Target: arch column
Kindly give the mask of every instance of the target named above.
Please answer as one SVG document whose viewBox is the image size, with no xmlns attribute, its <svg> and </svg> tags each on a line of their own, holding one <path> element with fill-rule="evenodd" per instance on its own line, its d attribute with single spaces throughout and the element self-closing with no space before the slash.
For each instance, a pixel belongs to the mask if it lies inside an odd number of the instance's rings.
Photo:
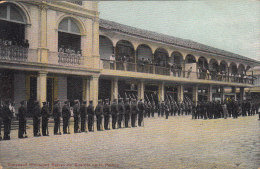
<svg viewBox="0 0 260 169">
<path fill-rule="evenodd" d="M 178 87 L 178 101 L 182 103 L 184 98 L 183 90 L 183 86 L 181 83 Z"/>
<path fill-rule="evenodd" d="M 47 5 L 43 4 L 39 6 L 40 10 L 40 19 L 39 17 L 40 23 L 40 41 L 38 51 L 38 62 L 44 63 L 48 63 L 48 57 L 47 40 Z"/>
<path fill-rule="evenodd" d="M 138 84 L 138 99 L 140 99 L 144 100 L 144 91 L 145 85 L 144 87 L 144 82 L 142 79 Z"/>
<path fill-rule="evenodd" d="M 39 72 L 37 78 L 37 99 L 39 102 L 42 107 L 42 102 L 45 102 L 46 101 L 47 89 L 47 72 Z"/>
<path fill-rule="evenodd" d="M 94 101 L 93 102 L 94 107 L 97 105 L 98 101 L 98 97 L 99 81 L 99 75 L 92 75 L 90 79 L 90 86 L 89 84 L 90 88 L 89 95 L 90 100 Z"/>
<path fill-rule="evenodd" d="M 197 84 L 193 86 L 193 101 L 195 104 L 196 105 L 197 105 L 198 99 L 198 85 Z"/>
<path fill-rule="evenodd" d="M 208 90 L 208 101 L 210 101 L 211 103 L 212 99 L 213 92 L 212 89 L 212 85 L 209 85 Z"/>
<path fill-rule="evenodd" d="M 115 100 L 113 99 L 118 99 L 118 78 L 115 78 L 111 80 L 111 101 Z"/>
</svg>

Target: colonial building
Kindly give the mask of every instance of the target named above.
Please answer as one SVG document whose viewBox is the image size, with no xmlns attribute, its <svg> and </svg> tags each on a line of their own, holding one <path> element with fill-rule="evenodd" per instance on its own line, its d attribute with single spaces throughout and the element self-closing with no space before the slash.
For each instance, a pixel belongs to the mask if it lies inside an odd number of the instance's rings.
<svg viewBox="0 0 260 169">
<path fill-rule="evenodd" d="M 148 100 L 160 101 L 170 99 L 181 102 L 187 100 L 199 101 L 212 100 L 222 100 L 228 97 L 237 97 L 236 88 L 240 88 L 239 98 L 243 99 L 244 89 L 253 87 L 253 74 L 247 70 L 260 64 L 258 61 L 195 42 L 135 28 L 106 20 L 99 19 L 98 2 L 92 1 L 78 1 L 72 2 L 60 1 L 10 2 L 0 1 L 0 96 L 2 100 L 9 99 L 18 103 L 22 100 L 28 100 L 29 104 L 36 100 L 49 102 L 51 108 L 55 99 L 63 100 L 93 100 L 95 105 L 98 99 L 123 97 L 140 98 Z"/>
</svg>

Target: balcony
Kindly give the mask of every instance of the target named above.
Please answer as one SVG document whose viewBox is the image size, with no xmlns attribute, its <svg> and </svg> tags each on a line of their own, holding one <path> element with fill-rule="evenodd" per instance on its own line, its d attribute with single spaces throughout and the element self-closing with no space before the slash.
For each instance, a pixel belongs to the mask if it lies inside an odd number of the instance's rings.
<svg viewBox="0 0 260 169">
<path fill-rule="evenodd" d="M 38 50 L 36 49 L 31 49 L 23 47 L 11 45 L 12 46 L 2 46 L 4 45 L 0 46 L 0 60 L 3 61 L 25 63 L 40 63 L 39 59 L 38 58 Z M 76 67 L 83 67 L 83 63 L 84 57 L 80 54 L 73 53 L 53 52 L 48 52 L 48 65 L 54 65 Z"/>
<path fill-rule="evenodd" d="M 245 76 L 241 77 L 240 75 L 233 75 L 225 73 L 205 72 L 199 71 L 201 72 L 184 71 L 177 69 L 173 70 L 169 68 L 165 67 L 156 66 L 152 64 L 139 64 L 126 62 L 122 62 L 106 60 L 102 59 L 101 61 L 101 65 L 103 69 L 117 70 L 124 71 L 136 72 L 161 75 L 167 76 L 171 76 L 179 78 L 185 78 L 191 80 L 205 80 L 220 81 L 225 82 L 240 83 L 253 85 L 254 83 L 254 79 L 256 79 L 252 76 Z"/>
</svg>

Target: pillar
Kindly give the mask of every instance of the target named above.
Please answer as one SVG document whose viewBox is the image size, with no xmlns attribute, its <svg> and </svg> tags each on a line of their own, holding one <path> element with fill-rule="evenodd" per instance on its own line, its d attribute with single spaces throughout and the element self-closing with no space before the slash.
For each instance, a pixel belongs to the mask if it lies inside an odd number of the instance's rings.
<svg viewBox="0 0 260 169">
<path fill-rule="evenodd" d="M 47 89 L 47 72 L 39 72 L 37 78 L 37 100 L 39 101 L 41 106 L 42 106 L 42 102 L 45 102 L 46 101 Z"/>
<path fill-rule="evenodd" d="M 97 104 L 98 102 L 98 97 L 99 81 L 99 76 L 97 75 L 93 75 L 90 77 L 89 88 L 90 86 L 89 95 L 89 99 L 93 101 L 94 108 Z"/>
<path fill-rule="evenodd" d="M 212 89 L 212 85 L 209 85 L 208 90 L 208 101 L 211 101 L 209 102 L 213 101 L 212 97 L 213 93 Z"/>
<path fill-rule="evenodd" d="M 234 100 L 237 100 L 236 93 L 236 87 L 232 87 L 232 93 L 234 93 Z"/>
<path fill-rule="evenodd" d="M 183 102 L 184 97 L 183 92 L 183 86 L 181 83 L 178 87 L 178 102 Z"/>
<path fill-rule="evenodd" d="M 118 79 L 116 78 L 114 79 L 112 79 L 111 86 L 111 101 L 115 100 L 113 99 L 118 99 Z"/>
<path fill-rule="evenodd" d="M 225 91 L 223 86 L 220 87 L 221 91 L 221 100 L 222 102 L 225 101 Z"/>
<path fill-rule="evenodd" d="M 140 99 L 144 100 L 144 81 L 140 81 L 138 84 L 138 99 Z"/>
<path fill-rule="evenodd" d="M 243 101 L 245 96 L 245 92 L 244 87 L 240 87 L 240 101 Z"/>
<path fill-rule="evenodd" d="M 89 96 L 90 90 L 90 79 L 89 79 L 86 77 L 84 77 L 83 80 L 83 98 L 82 99 L 88 102 L 87 103 L 88 105 L 89 98 L 90 94 Z"/>
<path fill-rule="evenodd" d="M 196 105 L 197 105 L 198 99 L 198 85 L 194 85 L 193 88 L 193 101 L 195 104 Z"/>
<path fill-rule="evenodd" d="M 38 51 L 38 62 L 44 63 L 48 63 L 48 57 L 47 40 L 47 5 L 45 4 L 43 4 L 39 6 L 40 10 L 40 32 L 40 39 Z"/>
</svg>

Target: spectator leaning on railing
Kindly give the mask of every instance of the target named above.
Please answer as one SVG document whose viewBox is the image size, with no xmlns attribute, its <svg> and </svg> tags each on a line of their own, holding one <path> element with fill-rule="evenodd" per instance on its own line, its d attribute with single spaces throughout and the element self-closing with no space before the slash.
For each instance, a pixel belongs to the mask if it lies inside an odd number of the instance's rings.
<svg viewBox="0 0 260 169">
<path fill-rule="evenodd" d="M 59 52 L 58 57 L 59 57 L 59 61 L 57 62 L 62 63 L 80 64 L 79 63 L 80 59 L 82 56 L 81 50 L 75 50 L 70 47 L 66 48 L 63 47 L 65 46 L 61 46 L 58 51 Z"/>
<path fill-rule="evenodd" d="M 21 40 L 11 39 L 13 40 L 8 39 L 4 39 L 0 38 L 0 57 L 3 59 L 20 60 L 27 59 L 28 54 L 29 44 L 28 40 Z"/>
</svg>

